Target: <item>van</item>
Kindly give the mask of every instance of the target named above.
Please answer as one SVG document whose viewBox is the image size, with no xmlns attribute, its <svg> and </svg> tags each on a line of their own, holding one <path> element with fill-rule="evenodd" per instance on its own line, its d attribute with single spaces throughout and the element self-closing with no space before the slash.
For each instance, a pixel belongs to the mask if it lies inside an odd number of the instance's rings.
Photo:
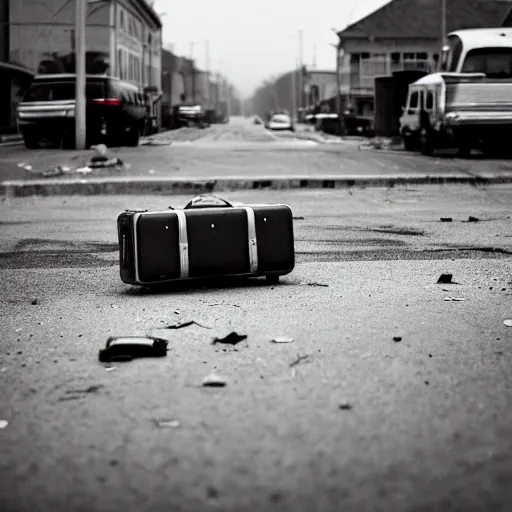
<svg viewBox="0 0 512 512">
<path fill-rule="evenodd" d="M 106 76 L 88 75 L 86 79 L 86 146 L 101 143 L 111 146 L 137 146 L 146 122 L 146 105 L 142 89 L 129 82 Z M 18 127 L 27 148 L 32 149 L 39 147 L 40 142 L 46 140 L 60 147 L 74 147 L 75 135 L 75 96 L 76 76 L 69 74 L 36 76 L 24 96 L 17 110 Z"/>
</svg>

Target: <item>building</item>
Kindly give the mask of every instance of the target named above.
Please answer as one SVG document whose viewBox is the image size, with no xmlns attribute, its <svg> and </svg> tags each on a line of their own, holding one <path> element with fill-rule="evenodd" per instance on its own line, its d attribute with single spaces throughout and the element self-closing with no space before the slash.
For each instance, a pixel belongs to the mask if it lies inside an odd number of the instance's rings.
<svg viewBox="0 0 512 512">
<path fill-rule="evenodd" d="M 161 20 L 145 0 L 99 0 L 87 4 L 86 35 L 86 67 L 89 74 L 107 74 L 131 81 L 146 87 L 154 105 L 153 115 L 158 111 L 157 104 L 161 89 Z M 75 2 L 68 0 L 0 0 L 0 21 L 3 21 L 0 42 L 0 57 L 5 62 L 30 70 L 35 73 L 54 73 L 75 72 Z M 11 122 L 14 117 L 12 102 L 1 96 L 0 111 L 9 105 Z M 11 94 L 19 98 L 19 91 L 14 83 Z"/>
<path fill-rule="evenodd" d="M 322 103 L 331 98 L 336 96 L 337 84 L 336 71 L 309 70 L 306 73 L 304 81 L 304 97 L 299 108 L 303 108 L 307 110 L 317 107 Z"/>
<path fill-rule="evenodd" d="M 441 0 L 392 0 L 381 8 L 338 33 L 340 40 L 340 55 L 341 93 L 345 102 L 352 106 L 358 115 L 372 115 L 374 108 L 374 96 L 375 78 L 385 76 L 391 76 L 394 72 L 419 70 L 429 72 L 436 68 L 442 45 L 441 21 Z M 446 24 L 448 32 L 461 29 L 501 26 L 511 10 L 511 2 L 504 0 L 446 0 Z"/>
</svg>

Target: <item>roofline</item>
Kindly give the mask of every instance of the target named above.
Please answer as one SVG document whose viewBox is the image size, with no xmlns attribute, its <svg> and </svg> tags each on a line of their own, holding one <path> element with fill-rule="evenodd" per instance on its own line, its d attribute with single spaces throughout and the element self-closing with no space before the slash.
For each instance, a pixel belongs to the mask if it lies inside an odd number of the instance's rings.
<svg viewBox="0 0 512 512">
<path fill-rule="evenodd" d="M 132 0 L 134 4 L 141 8 L 152 20 L 156 24 L 158 29 L 162 29 L 163 24 L 160 18 L 154 8 L 149 5 L 146 0 Z M 115 0 L 116 4 L 120 0 Z"/>
</svg>

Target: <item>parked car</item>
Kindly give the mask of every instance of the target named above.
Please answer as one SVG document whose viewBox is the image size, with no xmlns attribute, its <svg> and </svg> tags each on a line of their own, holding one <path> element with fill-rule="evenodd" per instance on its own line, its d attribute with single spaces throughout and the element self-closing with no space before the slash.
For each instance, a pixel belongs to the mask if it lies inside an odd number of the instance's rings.
<svg viewBox="0 0 512 512">
<path fill-rule="evenodd" d="M 267 126 L 268 130 L 280 130 L 295 131 L 291 118 L 285 114 L 274 114 L 270 119 Z"/>
<path fill-rule="evenodd" d="M 146 108 L 143 91 L 134 84 L 113 77 L 90 75 L 86 77 L 86 146 L 102 143 L 112 146 L 124 145 L 137 146 L 146 121 Z M 57 75 L 42 75 L 36 76 L 24 96 L 17 109 L 18 127 L 27 148 L 36 148 L 42 140 L 47 140 L 59 146 L 74 147 L 75 133 L 75 92 L 76 76 L 71 74 L 61 74 Z"/>
</svg>

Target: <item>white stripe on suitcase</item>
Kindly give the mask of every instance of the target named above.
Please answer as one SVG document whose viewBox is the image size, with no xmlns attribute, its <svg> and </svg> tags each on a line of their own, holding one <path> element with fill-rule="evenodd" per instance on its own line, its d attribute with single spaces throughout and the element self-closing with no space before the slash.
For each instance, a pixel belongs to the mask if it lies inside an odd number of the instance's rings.
<svg viewBox="0 0 512 512">
<path fill-rule="evenodd" d="M 243 207 L 247 214 L 248 224 L 248 235 L 250 271 L 250 273 L 257 273 L 259 264 L 258 259 L 258 253 L 256 227 L 254 210 L 250 207 Z"/>
<path fill-rule="evenodd" d="M 187 228 L 187 222 L 185 212 L 182 210 L 175 210 L 178 219 L 179 231 L 179 242 L 180 264 L 180 275 L 181 279 L 185 279 L 189 277 L 189 250 Z"/>
</svg>

